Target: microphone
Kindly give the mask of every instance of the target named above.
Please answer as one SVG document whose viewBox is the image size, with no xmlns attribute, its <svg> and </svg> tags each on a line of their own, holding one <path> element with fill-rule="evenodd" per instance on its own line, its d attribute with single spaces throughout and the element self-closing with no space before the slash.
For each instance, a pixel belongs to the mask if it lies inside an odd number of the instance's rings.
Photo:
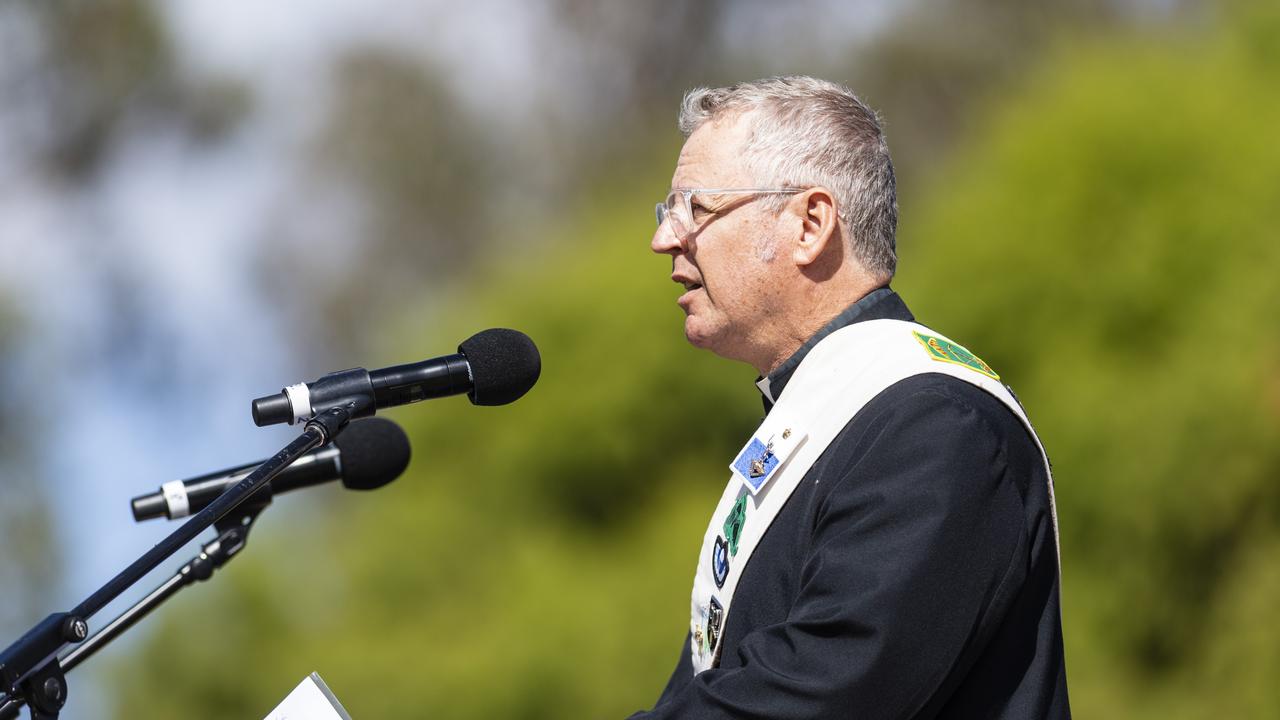
<svg viewBox="0 0 1280 720">
<path fill-rule="evenodd" d="M 460 343 L 458 353 L 412 364 L 400 365 L 373 371 L 357 368 L 331 373 L 312 383 L 301 383 L 287 387 L 280 393 L 255 399 L 251 405 L 255 425 L 304 422 L 331 408 L 346 406 L 353 410 L 352 418 L 372 415 L 378 409 L 465 393 L 473 404 L 490 406 L 508 404 L 523 396 L 536 382 L 540 374 L 540 355 L 532 340 L 520 332 L 508 329 L 488 329 Z"/>
<path fill-rule="evenodd" d="M 269 495 L 340 479 L 346 488 L 354 490 L 372 490 L 391 482 L 404 471 L 410 459 L 410 445 L 404 431 L 392 421 L 380 417 L 349 423 L 334 442 L 305 454 L 272 479 L 264 493 Z M 262 463 L 257 462 L 186 480 L 164 483 L 158 492 L 132 498 L 132 510 L 136 522 L 162 516 L 172 520 L 199 512 Z"/>
</svg>

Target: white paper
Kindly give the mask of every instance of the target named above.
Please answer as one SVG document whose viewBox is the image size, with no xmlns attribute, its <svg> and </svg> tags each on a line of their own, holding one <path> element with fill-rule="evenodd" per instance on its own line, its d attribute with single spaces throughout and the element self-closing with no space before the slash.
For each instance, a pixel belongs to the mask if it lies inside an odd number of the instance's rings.
<svg viewBox="0 0 1280 720">
<path fill-rule="evenodd" d="M 317 673 L 313 672 L 305 678 L 264 720 L 352 720 L 348 714 Z"/>
</svg>

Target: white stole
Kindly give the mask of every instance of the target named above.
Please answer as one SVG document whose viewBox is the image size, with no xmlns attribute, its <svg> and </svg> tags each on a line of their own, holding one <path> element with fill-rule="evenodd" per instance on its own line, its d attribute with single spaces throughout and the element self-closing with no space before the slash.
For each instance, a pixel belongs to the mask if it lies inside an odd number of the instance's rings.
<svg viewBox="0 0 1280 720">
<path fill-rule="evenodd" d="M 1040 448 L 1047 474 L 1051 471 L 1042 446 L 1020 405 L 990 367 L 956 343 L 918 324 L 895 320 L 873 320 L 852 324 L 825 337 L 806 355 L 771 411 L 730 466 L 731 477 L 707 528 L 698 559 L 691 600 L 691 645 L 694 674 L 718 665 L 723 632 L 742 571 L 770 525 L 806 473 L 856 413 L 882 391 L 900 380 L 923 373 L 943 373 L 974 384 L 998 398 L 1022 421 Z M 1051 474 L 1049 474 L 1049 500 L 1056 543 L 1057 523 Z"/>
</svg>

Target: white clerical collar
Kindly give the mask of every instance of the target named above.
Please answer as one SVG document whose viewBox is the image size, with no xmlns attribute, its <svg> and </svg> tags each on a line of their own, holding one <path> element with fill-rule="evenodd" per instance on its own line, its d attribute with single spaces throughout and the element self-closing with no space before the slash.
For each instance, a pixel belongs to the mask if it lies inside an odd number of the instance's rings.
<svg viewBox="0 0 1280 720">
<path fill-rule="evenodd" d="M 900 310 L 890 306 L 887 312 L 881 311 L 880 316 L 898 320 L 913 321 L 911 314 L 887 285 L 874 290 L 846 308 L 806 341 L 786 360 L 765 377 L 760 379 L 756 384 L 770 406 L 778 402 L 772 385 L 775 380 L 779 386 L 776 394 L 780 394 L 784 389 L 791 376 L 810 350 L 832 333 L 857 322 L 872 318 L 867 316 L 870 309 L 885 300 L 897 300 Z"/>
<path fill-rule="evenodd" d="M 766 376 L 757 381 L 756 385 L 759 390 L 770 403 L 776 403 L 776 399 L 773 397 L 769 378 Z"/>
</svg>

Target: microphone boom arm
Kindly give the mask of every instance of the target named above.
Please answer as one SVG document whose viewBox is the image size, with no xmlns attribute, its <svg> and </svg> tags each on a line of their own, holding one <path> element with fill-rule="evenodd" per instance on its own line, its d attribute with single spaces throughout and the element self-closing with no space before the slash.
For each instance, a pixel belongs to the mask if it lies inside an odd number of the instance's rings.
<svg viewBox="0 0 1280 720">
<path fill-rule="evenodd" d="M 184 565 L 172 576 L 83 642 L 58 659 L 62 674 L 68 673 L 133 626 L 180 590 L 197 582 L 207 580 L 243 548 L 253 523 L 271 501 L 267 491 L 263 491 L 214 524 L 219 534 L 215 539 L 203 545 L 199 553 Z M 0 705 L 0 720 L 12 720 L 18 717 L 23 700 L 12 698 Z"/>
<path fill-rule="evenodd" d="M 69 644 L 84 642 L 88 637 L 87 620 L 209 527 L 223 520 L 268 485 L 269 481 L 301 456 L 335 438 L 353 418 L 369 414 L 372 409 L 356 399 L 346 406 L 332 407 L 310 419 L 299 436 L 140 557 L 69 612 L 51 614 L 0 653 L 0 713 L 10 713 L 24 703 L 29 706 L 34 720 L 54 720 L 65 703 L 67 694 L 65 671 L 58 656 Z M 86 656 L 82 654 L 76 658 L 77 663 Z"/>
</svg>

